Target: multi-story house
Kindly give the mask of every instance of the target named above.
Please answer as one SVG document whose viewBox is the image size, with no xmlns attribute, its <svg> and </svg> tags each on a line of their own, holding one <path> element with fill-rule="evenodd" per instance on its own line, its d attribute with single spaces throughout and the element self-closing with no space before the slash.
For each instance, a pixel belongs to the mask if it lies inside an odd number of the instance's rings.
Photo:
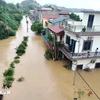
<svg viewBox="0 0 100 100">
<path fill-rule="evenodd" d="M 47 21 L 55 19 L 61 16 L 69 17 L 69 14 L 65 12 L 61 12 L 57 10 L 50 8 L 40 8 L 37 10 L 41 13 L 39 13 L 40 19 L 41 24 L 42 23 L 44 28 L 47 28 L 53 24 L 51 24 Z"/>
<path fill-rule="evenodd" d="M 60 27 L 65 30 L 65 35 L 63 36 L 62 41 L 64 42 L 64 46 L 59 47 L 59 51 L 61 51 L 63 55 L 67 57 L 71 62 L 72 60 L 72 68 L 74 71 L 76 67 L 79 68 L 84 69 L 88 67 L 91 68 L 96 68 L 100 67 L 100 18 L 99 20 L 100 16 L 100 11 L 83 11 L 83 13 L 84 13 L 82 22 L 68 21 L 67 20 L 60 23 Z"/>
<path fill-rule="evenodd" d="M 62 57 L 60 58 L 64 57 L 68 59 L 71 63 L 72 69 L 75 70 L 77 66 L 77 68 L 84 69 L 88 67 L 91 68 L 99 68 L 100 66 L 100 33 L 100 11 L 83 11 L 84 14 L 83 17 L 82 21 L 76 21 L 72 20 L 69 18 L 65 18 L 62 20 L 55 19 L 50 22 L 54 24 L 47 29 L 49 29 L 49 33 L 51 33 L 55 38 L 54 44 L 53 49 L 54 49 L 53 51 L 55 55 L 55 58 L 57 55 L 57 58 Z M 56 42 L 60 45 L 55 45 L 57 44 L 55 42 Z"/>
</svg>

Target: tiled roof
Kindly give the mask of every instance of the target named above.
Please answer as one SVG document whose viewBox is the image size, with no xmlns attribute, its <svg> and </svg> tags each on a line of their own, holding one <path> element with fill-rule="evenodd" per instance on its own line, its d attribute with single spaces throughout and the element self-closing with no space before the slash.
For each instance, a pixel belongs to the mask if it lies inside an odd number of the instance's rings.
<svg viewBox="0 0 100 100">
<path fill-rule="evenodd" d="M 53 14 L 42 14 L 42 18 L 53 19 L 57 18 L 61 15 Z"/>
<path fill-rule="evenodd" d="M 60 12 L 59 15 L 69 15 L 69 13 L 65 12 Z"/>
<path fill-rule="evenodd" d="M 59 26 L 59 24 L 57 24 L 50 26 L 49 29 L 50 30 L 58 35 L 61 35 L 58 33 L 64 32 L 64 30 L 62 30 Z"/>
</svg>

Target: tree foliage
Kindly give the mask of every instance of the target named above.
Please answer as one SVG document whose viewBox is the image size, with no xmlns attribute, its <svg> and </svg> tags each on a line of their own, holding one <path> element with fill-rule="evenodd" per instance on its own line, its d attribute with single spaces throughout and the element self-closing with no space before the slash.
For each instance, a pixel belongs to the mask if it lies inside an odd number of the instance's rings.
<svg viewBox="0 0 100 100">
<path fill-rule="evenodd" d="M 21 12 L 17 9 L 16 5 L 15 5 L 11 3 L 6 3 L 5 1 L 1 0 L 0 1 L 0 39 L 5 39 L 9 37 L 10 36 L 14 36 L 15 34 L 15 32 L 18 28 L 20 24 L 21 19 L 22 21 L 22 16 Z"/>
<path fill-rule="evenodd" d="M 32 32 L 33 31 L 36 31 L 37 33 L 41 33 L 41 32 L 43 29 L 43 25 L 39 22 L 34 22 L 31 27 Z"/>
<path fill-rule="evenodd" d="M 21 2 L 20 7 L 23 11 L 24 14 L 29 14 L 27 13 L 31 10 L 35 10 L 34 9 L 39 7 L 40 5 L 34 0 L 25 0 Z"/>
<path fill-rule="evenodd" d="M 9 67 L 11 68 L 9 68 L 6 70 L 5 71 L 3 74 L 5 77 L 8 76 L 13 76 L 14 75 L 14 71 L 13 68 Z"/>
<path fill-rule="evenodd" d="M 80 16 L 73 13 L 71 13 L 70 16 L 70 18 L 76 21 L 81 21 L 83 20 L 79 17 Z"/>
</svg>

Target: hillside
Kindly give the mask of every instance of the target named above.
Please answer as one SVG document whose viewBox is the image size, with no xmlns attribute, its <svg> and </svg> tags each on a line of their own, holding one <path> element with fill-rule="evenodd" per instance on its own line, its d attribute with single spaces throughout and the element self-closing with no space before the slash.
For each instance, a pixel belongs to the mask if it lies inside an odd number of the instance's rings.
<svg viewBox="0 0 100 100">
<path fill-rule="evenodd" d="M 41 7 L 41 5 L 34 0 L 25 0 L 20 3 L 20 7 L 22 8 L 24 14 L 28 13 L 30 11 L 28 10 L 33 10 L 35 8 Z"/>
<path fill-rule="evenodd" d="M 84 10 L 86 11 L 89 10 L 94 10 L 92 9 L 83 9 L 73 8 L 69 8 L 58 6 L 57 6 L 53 4 L 46 4 L 42 7 L 49 7 L 60 10 L 60 11 L 71 12 L 80 12 Z"/>
<path fill-rule="evenodd" d="M 11 3 L 7 3 L 3 0 L 0 0 L 0 39 L 4 39 L 9 37 L 10 36 L 14 36 L 15 34 L 15 32 L 18 28 L 20 24 L 20 22 L 22 18 L 22 16 L 16 5 L 15 5 Z"/>
</svg>

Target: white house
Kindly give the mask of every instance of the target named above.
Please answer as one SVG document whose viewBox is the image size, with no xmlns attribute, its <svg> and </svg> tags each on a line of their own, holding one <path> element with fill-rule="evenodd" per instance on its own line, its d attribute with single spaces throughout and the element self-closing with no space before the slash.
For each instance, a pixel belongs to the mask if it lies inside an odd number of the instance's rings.
<svg viewBox="0 0 100 100">
<path fill-rule="evenodd" d="M 100 68 L 100 11 L 83 11 L 83 13 L 84 13 L 82 22 L 70 21 L 64 21 L 60 23 L 60 27 L 64 29 L 65 33 L 64 38 L 63 36 L 62 41 L 64 41 L 64 46 L 60 47 L 59 51 L 60 50 L 71 62 L 72 60 L 72 69 L 75 70 L 77 65 L 78 68 L 84 69 L 88 67 L 91 68 Z M 69 48 L 70 52 L 68 50 Z"/>
</svg>

